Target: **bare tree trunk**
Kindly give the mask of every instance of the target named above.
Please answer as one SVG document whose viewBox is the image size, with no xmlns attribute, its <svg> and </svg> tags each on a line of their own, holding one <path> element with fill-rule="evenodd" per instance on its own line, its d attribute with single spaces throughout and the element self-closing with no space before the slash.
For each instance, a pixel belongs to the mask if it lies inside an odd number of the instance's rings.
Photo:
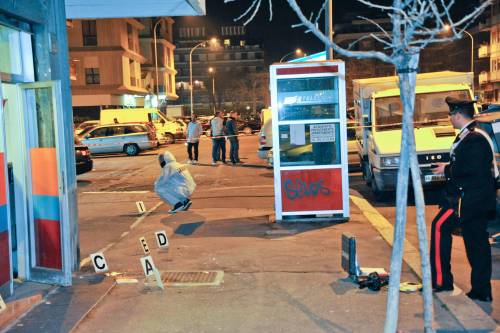
<svg viewBox="0 0 500 333">
<path fill-rule="evenodd" d="M 416 70 L 418 66 L 419 55 L 403 55 L 397 66 L 401 98 L 403 105 L 403 111 L 402 132 L 400 161 L 398 174 L 396 196 L 396 218 L 393 241 L 393 249 L 391 259 L 389 290 L 387 303 L 386 318 L 384 333 L 395 333 L 397 329 L 399 306 L 399 300 L 401 273 L 402 263 L 404 251 L 404 245 L 406 225 L 406 216 L 408 193 L 408 184 L 410 149 L 415 150 L 415 146 L 410 147 L 409 135 L 411 131 L 410 127 L 413 121 L 415 96 L 416 78 Z"/>
<path fill-rule="evenodd" d="M 420 169 L 416 149 L 416 144 L 414 132 L 414 125 L 412 121 L 408 127 L 408 139 L 410 151 L 410 167 L 413 185 L 415 201 L 417 229 L 418 233 L 420 255 L 421 259 L 422 274 L 424 309 L 424 331 L 427 333 L 433 332 L 433 303 L 432 292 L 431 275 L 429 257 L 427 235 L 425 213 L 425 203 L 424 194 L 421 181 Z M 415 85 L 408 88 L 412 90 L 413 99 L 415 95 Z M 408 94 L 407 90 L 404 94 Z"/>
<path fill-rule="evenodd" d="M 417 155 L 415 149 L 415 138 L 413 130 L 413 124 L 411 124 L 410 143 L 410 166 L 413 184 L 416 210 L 416 218 L 418 234 L 420 255 L 421 259 L 423 291 L 424 332 L 429 333 L 434 332 L 433 327 L 433 302 L 430 265 L 428 247 L 425 212 L 425 205 L 424 194 L 421 182 L 419 165 Z"/>
</svg>

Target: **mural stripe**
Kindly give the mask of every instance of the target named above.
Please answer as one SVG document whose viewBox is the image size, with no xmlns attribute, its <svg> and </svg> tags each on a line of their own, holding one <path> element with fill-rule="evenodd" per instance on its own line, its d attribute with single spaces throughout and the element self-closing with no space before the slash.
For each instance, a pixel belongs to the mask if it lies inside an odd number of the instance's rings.
<svg viewBox="0 0 500 333">
<path fill-rule="evenodd" d="M 1 207 L 0 205 L 0 232 L 4 232 L 8 231 L 7 216 L 8 210 L 7 212 L 7 207 L 6 205 L 2 205 Z"/>
<path fill-rule="evenodd" d="M 34 214 L 34 218 L 37 219 L 51 220 L 60 221 L 60 214 L 59 197 L 48 196 L 34 195 L 33 198 Z"/>
<path fill-rule="evenodd" d="M 61 248 L 60 225 L 59 221 L 40 219 L 35 219 L 36 231 L 37 264 L 38 266 L 47 268 L 60 269 L 62 268 Z"/>
<path fill-rule="evenodd" d="M 30 150 L 32 170 L 32 176 L 33 194 L 35 195 L 59 197 L 58 180 L 57 157 L 56 148 L 34 148 Z"/>
<path fill-rule="evenodd" d="M 11 280 L 11 274 L 9 258 L 9 236 L 8 232 L 0 232 L 0 287 Z"/>
</svg>

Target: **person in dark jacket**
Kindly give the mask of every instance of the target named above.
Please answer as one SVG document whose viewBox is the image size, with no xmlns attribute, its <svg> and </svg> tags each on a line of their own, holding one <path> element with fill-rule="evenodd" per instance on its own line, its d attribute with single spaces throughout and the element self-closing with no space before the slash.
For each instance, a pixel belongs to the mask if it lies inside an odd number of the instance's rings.
<svg viewBox="0 0 500 333">
<path fill-rule="evenodd" d="M 455 129 L 460 129 L 451 149 L 449 164 L 443 163 L 438 163 L 432 171 L 436 174 L 444 174 L 446 179 L 444 200 L 440 205 L 440 210 L 432 223 L 431 240 L 431 266 L 433 287 L 435 292 L 453 290 L 453 277 L 450 266 L 452 238 L 452 232 L 457 226 L 461 228 L 468 260 L 471 266 L 471 290 L 466 294 L 469 298 L 482 301 L 491 302 L 491 276 L 492 272 L 491 251 L 487 229 L 487 224 L 495 209 L 495 180 L 493 147 L 487 134 L 480 130 L 473 119 L 474 113 L 474 102 L 447 97 L 446 101 L 449 107 L 449 118 Z"/>
<path fill-rule="evenodd" d="M 234 111 L 230 111 L 230 117 L 226 123 L 226 132 L 228 136 L 230 143 L 230 159 L 233 165 L 240 163 L 239 156 L 239 148 L 238 131 L 237 120 L 238 114 Z"/>
</svg>

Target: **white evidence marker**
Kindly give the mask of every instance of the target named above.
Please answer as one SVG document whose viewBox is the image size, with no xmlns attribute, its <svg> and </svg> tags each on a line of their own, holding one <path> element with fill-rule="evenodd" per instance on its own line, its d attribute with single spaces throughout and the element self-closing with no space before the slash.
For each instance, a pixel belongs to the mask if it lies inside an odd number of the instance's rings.
<svg viewBox="0 0 500 333">
<path fill-rule="evenodd" d="M 164 289 L 164 286 L 159 272 L 156 268 L 154 264 L 153 260 L 151 256 L 141 257 L 140 260 L 141 264 L 143 268 L 143 270 L 147 279 L 151 276 L 155 276 L 156 283 L 159 288 Z"/>
<path fill-rule="evenodd" d="M 150 254 L 150 250 L 146 240 L 145 237 L 141 237 L 139 240 L 145 255 L 149 255 Z"/>
<path fill-rule="evenodd" d="M 163 249 L 168 249 L 169 245 L 169 241 L 167 236 L 166 231 L 157 231 L 156 233 L 155 231 L 155 236 L 158 247 L 158 248 Z"/>
<path fill-rule="evenodd" d="M 0 296 L 0 313 L 6 310 L 7 306 L 4 301 L 1 295 Z"/>
<path fill-rule="evenodd" d="M 138 210 L 139 214 L 144 214 L 146 211 L 145 205 L 143 201 L 138 201 L 137 203 L 136 201 L 136 206 Z"/>
<path fill-rule="evenodd" d="M 109 268 L 106 261 L 103 253 L 102 252 L 98 252 L 90 255 L 91 261 L 94 267 L 96 273 L 104 273 L 109 271 Z"/>
</svg>

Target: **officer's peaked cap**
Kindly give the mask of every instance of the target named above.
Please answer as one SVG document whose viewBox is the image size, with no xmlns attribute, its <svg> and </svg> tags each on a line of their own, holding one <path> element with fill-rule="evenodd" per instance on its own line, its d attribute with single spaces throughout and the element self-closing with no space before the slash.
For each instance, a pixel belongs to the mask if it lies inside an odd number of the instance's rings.
<svg viewBox="0 0 500 333">
<path fill-rule="evenodd" d="M 458 112 L 470 118 L 473 118 L 475 110 L 474 109 L 474 103 L 476 103 L 476 101 L 463 99 L 459 99 L 449 96 L 448 95 L 445 100 L 449 107 L 450 113 L 454 113 Z"/>
</svg>

